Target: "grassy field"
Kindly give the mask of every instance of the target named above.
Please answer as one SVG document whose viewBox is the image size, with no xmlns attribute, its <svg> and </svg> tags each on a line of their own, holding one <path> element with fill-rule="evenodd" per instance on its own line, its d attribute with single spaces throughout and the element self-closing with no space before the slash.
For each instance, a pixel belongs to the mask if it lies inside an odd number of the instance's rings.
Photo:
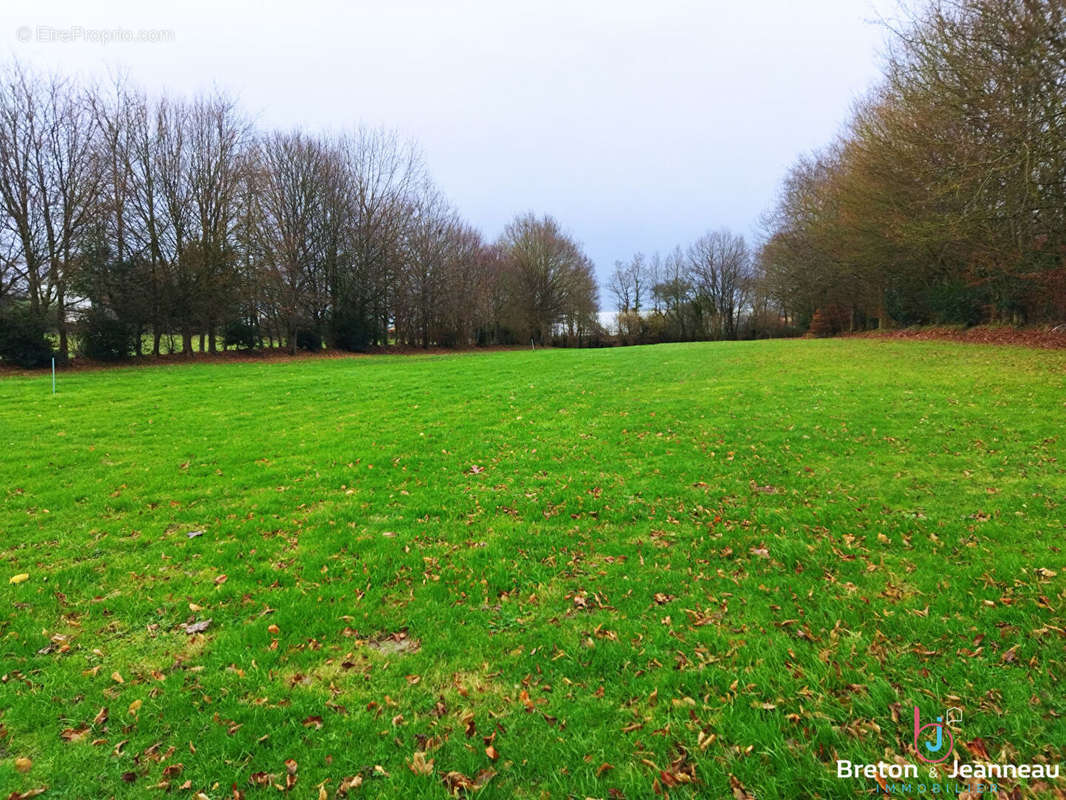
<svg viewBox="0 0 1066 800">
<path fill-rule="evenodd" d="M 865 796 L 877 783 L 836 777 L 835 760 L 913 762 L 913 706 L 929 721 L 952 706 L 963 709 L 954 742 L 960 760 L 1058 762 L 1066 739 L 1065 434 L 1066 353 L 934 343 L 830 340 L 677 345 L 596 351 L 554 351 L 177 366 L 61 374 L 55 398 L 47 376 L 0 379 L 0 797 L 49 787 L 45 797 L 239 797 L 325 797 L 646 798 L 657 790 L 678 797 L 788 798 Z M 1022 795 L 1058 796 L 1065 783 L 1022 782 Z"/>
</svg>

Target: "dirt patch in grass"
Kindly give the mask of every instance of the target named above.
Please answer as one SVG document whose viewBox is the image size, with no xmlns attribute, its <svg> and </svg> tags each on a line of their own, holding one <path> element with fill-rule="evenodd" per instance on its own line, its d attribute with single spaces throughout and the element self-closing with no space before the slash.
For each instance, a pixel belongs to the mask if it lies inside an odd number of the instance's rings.
<svg viewBox="0 0 1066 800">
<path fill-rule="evenodd" d="M 403 654 L 414 653 L 421 649 L 421 643 L 419 639 L 409 637 L 406 632 L 401 631 L 369 641 L 366 646 L 382 654 Z"/>
</svg>

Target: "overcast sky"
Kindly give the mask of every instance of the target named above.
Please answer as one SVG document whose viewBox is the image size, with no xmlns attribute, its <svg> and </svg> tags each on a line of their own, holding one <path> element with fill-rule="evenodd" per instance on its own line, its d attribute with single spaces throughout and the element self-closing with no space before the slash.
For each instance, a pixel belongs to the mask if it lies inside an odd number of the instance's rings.
<svg viewBox="0 0 1066 800">
<path fill-rule="evenodd" d="M 373 0 L 228 3 L 220 0 L 165 3 L 38 0 L 34 3 L 5 2 L 0 13 L 0 38 L 13 54 L 36 65 L 96 76 L 120 68 L 144 88 L 190 93 L 216 85 L 237 95 L 260 125 L 337 131 L 363 124 L 388 126 L 419 143 L 434 178 L 465 217 L 493 239 L 517 212 L 552 213 L 585 247 L 603 279 L 617 259 L 687 243 L 708 229 L 727 226 L 746 234 L 755 233 L 759 215 L 771 206 L 782 175 L 794 158 L 827 142 L 838 131 L 852 104 L 876 78 L 884 31 L 873 20 L 886 9 L 882 0 L 647 0 L 542 0 L 514 4 L 505 0 Z M 164 30 L 172 42 L 85 42 L 97 29 Z M 76 42 L 40 41 L 39 27 L 82 30 Z"/>
</svg>

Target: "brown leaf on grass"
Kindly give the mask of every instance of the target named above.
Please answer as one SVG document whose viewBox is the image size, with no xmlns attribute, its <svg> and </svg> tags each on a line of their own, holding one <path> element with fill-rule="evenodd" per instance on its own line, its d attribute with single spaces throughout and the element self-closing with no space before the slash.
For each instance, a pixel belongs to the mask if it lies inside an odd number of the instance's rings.
<svg viewBox="0 0 1066 800">
<path fill-rule="evenodd" d="M 106 724 L 108 720 L 108 711 L 107 707 L 102 707 L 94 718 L 93 723 L 94 725 L 99 726 Z"/>
<path fill-rule="evenodd" d="M 985 742 L 979 736 L 971 741 L 965 743 L 965 747 L 977 761 L 991 762 Z"/>
<path fill-rule="evenodd" d="M 455 771 L 448 772 L 442 778 L 442 782 L 448 790 L 452 796 L 458 796 L 461 792 L 479 789 L 486 785 L 496 774 L 495 770 L 487 769 L 480 770 L 475 779 L 471 779 L 462 773 Z"/>
<path fill-rule="evenodd" d="M 112 673 L 111 677 L 114 682 L 121 684 L 125 683 L 123 676 L 117 671 Z"/>
<path fill-rule="evenodd" d="M 181 774 L 184 768 L 182 763 L 176 763 L 168 766 L 163 770 L 162 775 L 165 778 L 174 778 Z"/>
<path fill-rule="evenodd" d="M 272 635 L 277 635 L 280 631 L 279 625 L 274 624 L 268 625 L 267 631 Z"/>
<path fill-rule="evenodd" d="M 316 716 L 309 716 L 302 721 L 303 727 L 314 728 L 318 730 L 323 727 L 323 720 L 321 716 L 314 715 Z"/>
<path fill-rule="evenodd" d="M 684 751 L 680 753 L 667 768 L 658 770 L 658 781 L 668 789 L 685 784 L 692 784 L 698 782 L 695 771 L 695 766 L 687 760 L 687 755 Z M 642 760 L 654 769 L 659 769 L 653 762 Z"/>
<path fill-rule="evenodd" d="M 29 790 L 21 793 L 17 791 L 8 796 L 7 800 L 30 800 L 43 794 L 49 790 L 47 786 Z"/>
<path fill-rule="evenodd" d="M 613 765 L 606 762 L 604 762 L 596 769 L 596 777 L 600 777 L 606 772 L 614 769 Z"/>
<path fill-rule="evenodd" d="M 253 773 L 249 777 L 249 782 L 254 786 L 269 786 L 274 780 L 275 776 L 265 772 L 262 771 Z"/>
<path fill-rule="evenodd" d="M 84 725 L 77 728 L 70 728 L 63 730 L 60 734 L 60 738 L 68 742 L 74 742 L 79 741 L 85 737 L 89 732 L 89 727 Z"/>
<path fill-rule="evenodd" d="M 766 559 L 770 559 L 770 554 L 767 548 L 763 547 L 752 547 L 749 552 L 753 555 L 760 558 Z"/>
<path fill-rule="evenodd" d="M 144 701 L 137 699 L 132 701 L 128 708 L 128 715 L 134 715 L 138 712 L 142 705 Z"/>
<path fill-rule="evenodd" d="M 499 758 L 499 754 L 497 750 L 493 745 L 489 745 L 485 750 L 486 755 L 492 760 L 494 761 Z"/>
<path fill-rule="evenodd" d="M 337 795 L 339 797 L 346 797 L 350 790 L 359 788 L 363 782 L 363 777 L 357 774 L 357 775 L 342 779 L 338 788 Z"/>
<path fill-rule="evenodd" d="M 442 781 L 452 796 L 458 796 L 462 791 L 472 789 L 474 786 L 473 781 L 462 773 L 455 771 L 449 771 L 443 776 Z"/>
<path fill-rule="evenodd" d="M 14 765 L 16 770 L 21 773 L 26 773 L 31 769 L 33 764 L 32 760 L 26 757 L 19 757 L 14 760 Z"/>
<path fill-rule="evenodd" d="M 426 759 L 424 751 L 416 751 L 413 755 L 411 761 L 407 764 L 411 772 L 417 775 L 427 775 L 432 774 L 434 767 L 434 759 Z"/>
<path fill-rule="evenodd" d="M 1005 651 L 1001 657 L 1001 661 L 1004 663 L 1012 663 L 1016 661 L 1017 655 L 1020 645 L 1015 645 Z"/>
<path fill-rule="evenodd" d="M 729 779 L 731 789 L 735 800 L 756 800 L 755 796 L 750 793 L 736 777 L 730 774 Z"/>
<path fill-rule="evenodd" d="M 192 623 L 183 623 L 179 626 L 184 630 L 186 634 L 191 635 L 204 632 L 212 623 L 213 619 L 208 619 Z"/>
</svg>

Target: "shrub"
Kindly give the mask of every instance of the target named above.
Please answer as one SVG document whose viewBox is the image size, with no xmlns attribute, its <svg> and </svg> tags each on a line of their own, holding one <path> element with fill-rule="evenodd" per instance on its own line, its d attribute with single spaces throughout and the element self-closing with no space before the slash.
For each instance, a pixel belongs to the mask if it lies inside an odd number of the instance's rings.
<svg viewBox="0 0 1066 800">
<path fill-rule="evenodd" d="M 336 347 L 351 352 L 364 352 L 369 348 L 373 332 L 367 320 L 363 317 L 354 313 L 344 313 L 337 315 L 333 321 L 333 336 Z"/>
<path fill-rule="evenodd" d="M 316 352 L 321 350 L 323 342 L 321 335 L 316 331 L 304 329 L 299 329 L 296 335 L 296 343 L 298 349 Z"/>
<path fill-rule="evenodd" d="M 48 326 L 43 316 L 32 312 L 27 305 L 19 303 L 10 303 L 0 307 L 0 360 L 26 368 L 33 368 L 47 365 L 53 355 L 53 350 L 47 338 Z"/>
<path fill-rule="evenodd" d="M 80 352 L 87 358 L 98 361 L 119 361 L 129 359 L 136 350 L 138 332 L 134 326 L 102 310 L 93 309 L 82 320 Z"/>
<path fill-rule="evenodd" d="M 809 334 L 817 338 L 831 337 L 847 329 L 847 315 L 841 307 L 831 305 L 816 310 L 810 322 Z"/>
<path fill-rule="evenodd" d="M 226 325 L 224 333 L 224 343 L 226 347 L 234 346 L 240 349 L 250 350 L 256 347 L 261 338 L 260 330 L 257 325 L 250 323 L 245 320 L 233 320 Z"/>
</svg>

